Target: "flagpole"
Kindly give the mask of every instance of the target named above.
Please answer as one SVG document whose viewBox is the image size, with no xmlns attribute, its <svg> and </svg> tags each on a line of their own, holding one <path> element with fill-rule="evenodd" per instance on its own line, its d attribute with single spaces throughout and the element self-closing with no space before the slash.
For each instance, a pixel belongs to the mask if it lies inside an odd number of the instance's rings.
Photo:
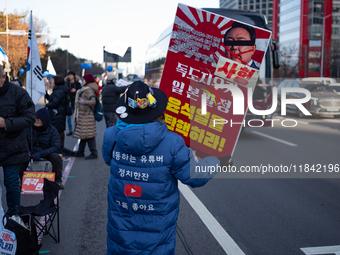
<svg viewBox="0 0 340 255">
<path fill-rule="evenodd" d="M 31 76 L 30 74 L 31 84 L 31 98 L 33 98 L 33 86 L 32 81 L 33 83 L 32 76 L 33 78 L 32 69 L 33 71 L 32 64 L 33 52 L 30 52 L 31 56 L 30 65 L 31 69 L 30 67 Z M 33 126 L 31 126 L 31 155 L 34 155 L 33 148 Z M 29 31 L 31 35 L 31 39 L 32 37 L 32 28 L 33 24 L 32 9 L 30 15 L 30 24 L 32 20 L 32 22 L 31 31 Z M 33 171 L 33 158 L 30 159 L 31 162 L 30 171 Z M 32 49 L 32 38 L 31 40 L 31 51 Z"/>
</svg>

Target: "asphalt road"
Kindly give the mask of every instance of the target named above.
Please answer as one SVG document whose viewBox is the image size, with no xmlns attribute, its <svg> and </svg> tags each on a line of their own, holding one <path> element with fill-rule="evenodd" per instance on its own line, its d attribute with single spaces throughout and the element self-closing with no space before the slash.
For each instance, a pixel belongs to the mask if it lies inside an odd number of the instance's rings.
<svg viewBox="0 0 340 255">
<path fill-rule="evenodd" d="M 340 179 L 332 178 L 290 178 L 281 173 L 278 178 L 270 178 L 264 174 L 251 175 L 245 174 L 238 178 L 224 174 L 219 174 L 204 187 L 192 190 L 224 230 L 235 242 L 238 247 L 247 255 L 279 255 L 332 254 L 336 253 L 305 253 L 300 248 L 327 246 L 340 246 Z M 87 161 L 81 158 L 76 158 L 60 198 L 60 224 L 61 242 L 57 244 L 48 236 L 43 237 L 41 250 L 47 254 L 106 254 L 106 237 L 107 205 L 106 198 L 109 169 L 105 164 L 101 156 L 101 148 L 105 125 L 103 121 L 97 124 L 97 147 L 99 151 L 99 159 Z M 299 119 L 293 116 L 287 116 L 298 120 L 298 125 L 293 128 L 286 128 L 278 125 L 272 128 L 246 128 L 241 135 L 233 156 L 234 166 L 239 170 L 241 166 L 280 165 L 301 165 L 310 164 L 331 165 L 339 164 L 340 124 L 339 119 Z M 181 195 L 181 201 L 177 235 L 176 254 L 226 254 L 226 252 L 185 198 Z M 39 201 L 39 196 L 22 195 L 22 205 L 33 205 Z M 72 150 L 77 142 L 75 138 L 66 137 L 66 147 Z M 2 204 L 6 211 L 3 183 L 0 183 L 3 191 Z M 213 233 L 215 227 L 210 227 Z"/>
</svg>

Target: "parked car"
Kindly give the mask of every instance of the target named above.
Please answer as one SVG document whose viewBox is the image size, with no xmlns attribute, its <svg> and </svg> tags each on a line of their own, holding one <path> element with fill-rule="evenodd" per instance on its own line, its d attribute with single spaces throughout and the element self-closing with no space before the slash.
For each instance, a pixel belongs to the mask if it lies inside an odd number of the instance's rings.
<svg viewBox="0 0 340 255">
<path fill-rule="evenodd" d="M 331 87 L 336 93 L 340 95 L 340 83 L 331 83 L 330 85 L 329 83 L 329 87 Z"/>
<path fill-rule="evenodd" d="M 272 88 L 273 86 L 269 84 L 257 83 L 257 84 L 254 89 L 253 96 L 253 100 L 252 100 L 254 108 L 258 110 L 266 110 L 271 107 L 272 101 Z M 266 121 L 264 120 L 271 119 L 272 119 L 272 114 L 266 115 L 257 115 L 252 113 L 248 110 L 245 117 L 245 127 L 249 127 L 249 120 L 252 120 L 251 125 L 256 126 L 261 126 L 263 123 L 263 127 L 267 127 L 272 125 L 271 121 Z"/>
<path fill-rule="evenodd" d="M 314 81 L 321 82 L 326 85 L 328 85 L 332 83 L 336 83 L 336 80 L 334 78 L 322 77 L 305 77 L 307 78 L 302 78 L 301 81 Z"/>
<path fill-rule="evenodd" d="M 278 88 L 278 110 L 280 113 L 281 105 L 281 89 L 284 87 L 288 87 L 305 88 L 311 92 L 311 100 L 304 104 L 305 108 L 314 116 L 329 116 L 340 117 L 340 95 L 334 92 L 329 86 L 317 81 L 309 81 L 288 79 L 281 82 Z M 286 104 L 286 111 L 292 113 L 298 114 L 300 118 L 305 116 L 295 105 L 291 104 Z M 286 98 L 294 99 L 295 98 L 304 98 L 306 94 L 300 93 L 287 93 Z"/>
<path fill-rule="evenodd" d="M 139 76 L 136 74 L 128 74 L 126 77 L 127 81 L 132 82 L 139 79 Z"/>
</svg>

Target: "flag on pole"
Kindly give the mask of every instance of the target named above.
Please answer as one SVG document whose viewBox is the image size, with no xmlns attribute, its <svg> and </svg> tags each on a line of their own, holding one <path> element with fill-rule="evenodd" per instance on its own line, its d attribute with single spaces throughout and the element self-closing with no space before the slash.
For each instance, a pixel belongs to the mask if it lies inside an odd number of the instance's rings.
<svg viewBox="0 0 340 255">
<path fill-rule="evenodd" d="M 49 55 L 48 59 L 47 66 L 46 70 L 48 71 L 50 75 L 56 76 L 56 72 L 53 65 L 51 60 Z"/>
<path fill-rule="evenodd" d="M 31 10 L 30 17 L 29 27 L 28 42 L 27 64 L 26 77 L 26 89 L 31 97 L 34 104 L 37 104 L 40 99 L 45 93 L 45 88 L 42 71 L 41 64 L 36 35 L 33 23 L 32 11 Z"/>
<path fill-rule="evenodd" d="M 8 63 L 8 59 L 6 53 L 2 48 L 0 45 L 0 61 L 4 61 L 4 62 Z"/>
</svg>

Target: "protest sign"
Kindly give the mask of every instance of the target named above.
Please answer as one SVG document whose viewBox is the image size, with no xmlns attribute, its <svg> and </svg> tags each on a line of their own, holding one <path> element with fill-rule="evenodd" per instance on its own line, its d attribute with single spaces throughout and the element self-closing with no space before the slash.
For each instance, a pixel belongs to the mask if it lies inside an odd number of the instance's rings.
<svg viewBox="0 0 340 255">
<path fill-rule="evenodd" d="M 43 192 L 44 178 L 49 179 L 47 180 L 54 181 L 55 179 L 55 173 L 53 172 L 31 172 L 25 171 L 24 174 L 22 184 L 22 194 L 43 194 Z"/>
<path fill-rule="evenodd" d="M 168 95 L 168 104 L 165 114 L 165 121 L 169 129 L 181 135 L 188 146 L 195 150 L 198 156 L 212 155 L 222 157 L 233 153 L 242 125 L 245 114 L 233 115 L 232 108 L 235 99 L 229 89 L 221 88 L 221 85 L 232 85 L 237 87 L 242 91 L 244 99 L 251 95 L 247 95 L 247 87 L 254 87 L 257 81 L 261 64 L 270 41 L 271 32 L 267 30 L 253 26 L 203 10 L 179 4 L 177 10 L 161 81 L 160 88 Z M 220 118 L 228 121 L 226 123 L 216 124 Z M 208 110 L 205 112 L 202 107 L 202 98 Z M 247 109 L 247 100 L 244 100 L 244 109 Z"/>
</svg>

